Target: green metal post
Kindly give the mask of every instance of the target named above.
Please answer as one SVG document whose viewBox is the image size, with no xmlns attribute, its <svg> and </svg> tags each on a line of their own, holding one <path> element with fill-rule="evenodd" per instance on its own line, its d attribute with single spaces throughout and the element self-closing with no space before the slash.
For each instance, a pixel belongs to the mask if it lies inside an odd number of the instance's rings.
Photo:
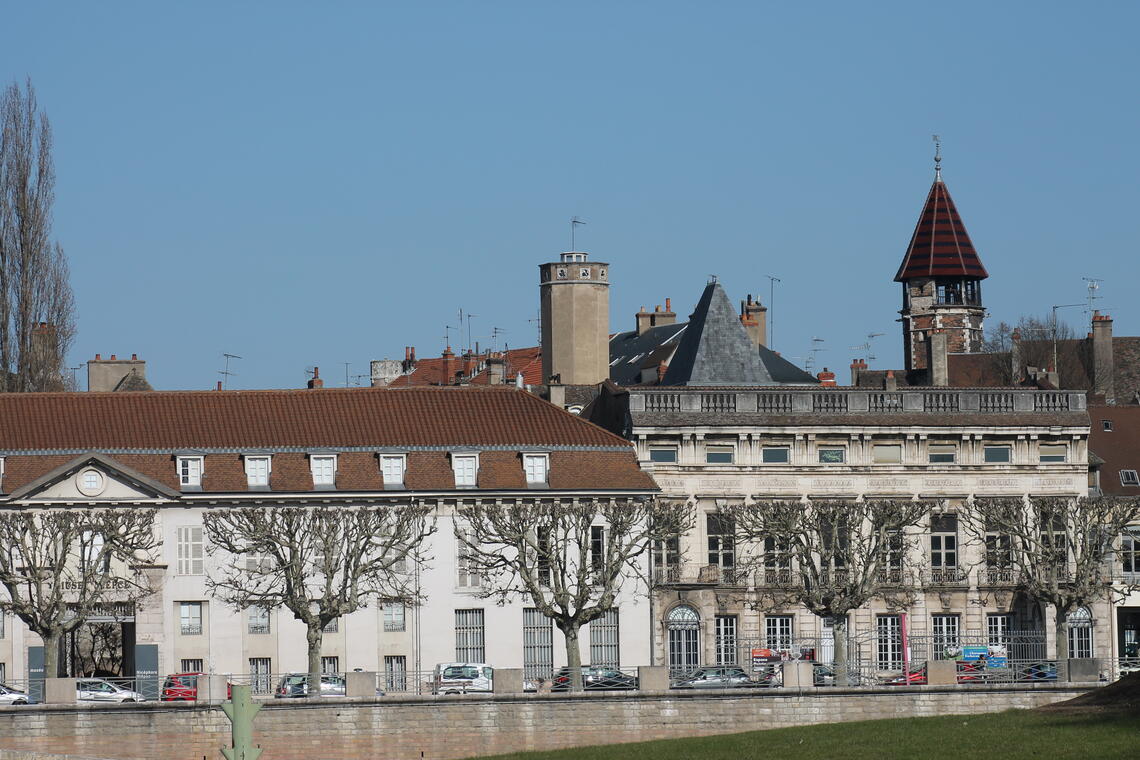
<svg viewBox="0 0 1140 760">
<path fill-rule="evenodd" d="M 253 719 L 262 707 L 251 700 L 251 687 L 247 685 L 236 685 L 231 686 L 231 700 L 222 703 L 222 709 L 232 723 L 232 748 L 222 748 L 221 752 L 227 760 L 256 760 L 261 755 L 262 749 L 253 745 Z"/>
</svg>

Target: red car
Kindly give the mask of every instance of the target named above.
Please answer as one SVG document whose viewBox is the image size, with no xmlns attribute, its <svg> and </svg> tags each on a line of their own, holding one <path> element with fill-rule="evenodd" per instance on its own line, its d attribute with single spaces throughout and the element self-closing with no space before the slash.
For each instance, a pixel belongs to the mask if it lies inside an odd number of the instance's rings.
<svg viewBox="0 0 1140 760">
<path fill-rule="evenodd" d="M 160 697 L 160 701 L 196 701 L 198 694 L 198 679 L 207 675 L 204 673 L 198 672 L 170 674 L 165 679 Z"/>
<path fill-rule="evenodd" d="M 964 683 L 980 682 L 985 680 L 986 663 L 978 661 L 959 661 L 957 665 L 957 683 Z M 927 668 L 925 664 L 911 670 L 908 679 L 905 673 L 885 679 L 882 685 L 924 685 L 928 684 Z"/>
</svg>

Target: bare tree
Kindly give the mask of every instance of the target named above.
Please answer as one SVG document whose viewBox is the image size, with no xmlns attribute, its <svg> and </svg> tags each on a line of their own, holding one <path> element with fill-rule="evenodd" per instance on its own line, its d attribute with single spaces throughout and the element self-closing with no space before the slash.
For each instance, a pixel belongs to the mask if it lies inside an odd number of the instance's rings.
<svg viewBox="0 0 1140 760">
<path fill-rule="evenodd" d="M 800 604 L 818 616 L 832 618 L 837 683 L 848 684 L 847 614 L 867 604 L 873 598 L 893 595 L 899 604 L 910 588 L 904 577 L 904 562 L 917 556 L 917 533 L 907 530 L 917 525 L 930 510 L 929 503 L 905 500 L 806 500 L 800 501 L 761 500 L 723 503 L 720 509 L 734 520 L 737 537 L 762 550 L 750 561 L 784 570 L 765 580 L 776 601 Z"/>
<path fill-rule="evenodd" d="M 29 80 L 23 90 L 14 82 L 0 96 L 0 391 L 34 391 L 63 389 L 64 358 L 75 333 L 75 309 L 64 251 L 51 240 L 52 211 L 55 175 L 51 152 L 53 135 L 46 115 L 39 112 L 34 90 Z"/>
<path fill-rule="evenodd" d="M 1128 587 L 1114 584 L 1112 571 L 1113 543 L 1119 539 L 1124 528 L 1140 519 L 1140 500 L 1129 498 L 1026 497 L 1016 498 L 976 499 L 971 510 L 965 510 L 963 525 L 971 540 L 985 547 L 984 562 L 993 570 L 1009 569 L 1014 583 L 1029 597 L 1041 604 L 1054 606 L 1057 659 L 1063 659 L 1068 653 L 1068 614 L 1077 608 L 1140 587 L 1138 583 Z"/>
<path fill-rule="evenodd" d="M 285 608 L 306 626 L 308 657 L 308 697 L 320 697 L 321 649 L 324 628 L 333 621 L 366 606 L 370 600 L 415 604 L 421 600 L 413 569 L 425 560 L 423 543 L 435 530 L 430 507 L 414 503 L 370 506 L 308 507 L 256 507 L 212 510 L 203 516 L 211 554 L 224 554 L 222 568 L 207 573 L 206 586 L 236 610 Z"/>
<path fill-rule="evenodd" d="M 153 563 L 153 553 L 160 543 L 154 528 L 155 509 L 14 509 L 0 510 L 0 583 L 7 592 L 7 599 L 0 598 L 0 611 L 11 612 L 43 639 L 45 673 L 48 678 L 60 675 L 58 655 L 61 637 L 83 625 L 94 612 L 105 611 L 108 606 L 133 605 L 153 592 L 148 576 L 140 571 L 140 566 Z"/>
<path fill-rule="evenodd" d="M 634 497 L 630 498 L 538 498 L 509 502 L 476 502 L 458 507 L 454 530 L 467 571 L 481 575 L 483 596 L 505 602 L 514 597 L 525 598 L 564 634 L 571 690 L 582 690 L 580 629 L 616 607 L 618 593 L 625 583 L 650 585 L 643 559 L 655 543 L 675 538 L 692 526 L 692 508 L 687 502 Z"/>
</svg>

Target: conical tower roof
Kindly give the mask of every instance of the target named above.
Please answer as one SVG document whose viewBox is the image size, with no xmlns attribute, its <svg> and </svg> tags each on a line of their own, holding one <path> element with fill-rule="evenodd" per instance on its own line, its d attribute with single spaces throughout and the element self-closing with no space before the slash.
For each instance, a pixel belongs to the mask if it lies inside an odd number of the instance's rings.
<svg viewBox="0 0 1140 760">
<path fill-rule="evenodd" d="M 972 243 L 948 190 L 940 177 L 936 177 L 929 193 L 905 256 L 895 277 L 895 282 L 904 282 L 912 278 L 923 277 L 963 277 L 981 280 L 989 277 Z"/>
<path fill-rule="evenodd" d="M 705 385 L 709 386 L 770 385 L 776 384 L 761 361 L 756 347 L 752 342 L 721 285 L 714 280 L 707 285 L 698 303 L 661 384 L 666 385 Z"/>
</svg>

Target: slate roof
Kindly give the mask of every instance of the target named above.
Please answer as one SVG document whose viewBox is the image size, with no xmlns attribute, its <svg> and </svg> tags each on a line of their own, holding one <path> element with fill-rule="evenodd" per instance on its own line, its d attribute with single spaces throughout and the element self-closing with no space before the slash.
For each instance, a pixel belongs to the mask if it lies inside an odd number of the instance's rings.
<svg viewBox="0 0 1140 760">
<path fill-rule="evenodd" d="M 1104 461 L 1100 468 L 1100 483 L 1102 492 L 1106 494 L 1140 496 L 1140 486 L 1126 486 L 1121 483 L 1120 470 L 1134 470 L 1140 472 L 1140 406 L 1093 406 L 1088 409 L 1092 421 L 1089 439 L 1089 451 Z M 1111 423 L 1112 431 L 1104 431 L 1104 423 L 1107 419 Z"/>
<path fill-rule="evenodd" d="M 936 179 L 931 188 L 903 260 L 895 277 L 895 282 L 903 282 L 914 277 L 966 277 L 980 280 L 988 277 L 947 188 L 941 179 Z"/>
<path fill-rule="evenodd" d="M 760 360 L 758 352 L 721 285 L 715 280 L 707 285 L 697 304 L 661 384 L 669 386 L 700 385 L 710 386 L 731 385 L 772 385 L 777 384 Z"/>
<path fill-rule="evenodd" d="M 846 426 L 875 427 L 936 426 L 949 429 L 960 427 L 969 428 L 982 427 L 997 428 L 1050 427 L 1055 426 L 1088 427 L 1089 417 L 1085 412 L 1023 413 L 894 413 L 781 414 L 734 412 L 694 414 L 690 412 L 652 412 L 630 411 L 634 425 L 652 427 L 721 426 L 765 426 L 815 428 L 819 427 L 836 429 Z"/>
</svg>

